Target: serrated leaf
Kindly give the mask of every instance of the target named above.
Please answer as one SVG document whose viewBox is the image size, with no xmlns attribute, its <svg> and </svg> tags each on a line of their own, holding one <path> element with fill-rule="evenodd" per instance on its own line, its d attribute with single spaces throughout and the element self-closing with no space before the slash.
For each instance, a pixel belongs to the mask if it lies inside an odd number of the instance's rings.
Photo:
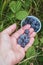
<svg viewBox="0 0 43 65">
<path fill-rule="evenodd" d="M 19 1 L 11 1 L 11 4 L 10 2 L 9 6 L 13 13 L 15 13 L 20 10 L 21 6 L 21 2 Z"/>
<path fill-rule="evenodd" d="M 35 40 L 33 45 L 37 46 L 39 44 L 38 35 L 36 35 Z"/>
<path fill-rule="evenodd" d="M 11 4 L 10 2 L 9 6 L 13 13 L 17 12 L 16 11 L 16 2 L 15 1 L 11 1 Z"/>
<path fill-rule="evenodd" d="M 27 17 L 28 13 L 25 11 L 18 11 L 20 12 L 16 13 L 16 18 L 19 20 L 21 20 Z"/>
<path fill-rule="evenodd" d="M 27 58 L 35 55 L 36 54 L 34 46 L 31 46 L 27 51 L 26 56 Z"/>
<path fill-rule="evenodd" d="M 20 1 L 17 1 L 16 6 L 16 11 L 19 11 L 21 9 L 21 5 L 22 5 Z"/>
</svg>

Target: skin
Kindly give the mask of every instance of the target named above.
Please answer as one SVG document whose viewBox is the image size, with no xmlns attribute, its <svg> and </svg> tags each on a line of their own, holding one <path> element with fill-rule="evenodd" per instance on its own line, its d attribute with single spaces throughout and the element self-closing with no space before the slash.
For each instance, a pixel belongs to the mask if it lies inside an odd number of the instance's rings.
<svg viewBox="0 0 43 65">
<path fill-rule="evenodd" d="M 36 34 L 33 29 L 29 27 L 32 27 L 30 25 L 27 25 L 19 29 L 18 31 L 14 32 L 16 28 L 16 24 L 11 25 L 11 26 L 4 30 L 4 31 L 0 32 L 0 65 L 14 65 L 20 62 L 24 57 L 25 56 L 25 53 L 29 47 L 31 47 L 34 41 L 34 38 Z M 29 33 L 30 34 L 30 42 L 25 46 L 25 48 L 23 48 L 19 44 L 17 44 L 17 40 L 20 35 L 23 34 L 26 29 L 29 29 L 30 33 Z M 14 32 L 14 33 L 13 33 Z"/>
</svg>

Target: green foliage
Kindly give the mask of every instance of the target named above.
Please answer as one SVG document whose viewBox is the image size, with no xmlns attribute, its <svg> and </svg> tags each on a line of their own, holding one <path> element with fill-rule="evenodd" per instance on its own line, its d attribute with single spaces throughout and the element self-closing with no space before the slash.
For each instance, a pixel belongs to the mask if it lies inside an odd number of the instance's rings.
<svg viewBox="0 0 43 65">
<path fill-rule="evenodd" d="M 18 11 L 20 12 L 16 13 L 16 18 L 19 20 L 23 20 L 21 19 L 27 18 L 25 17 L 29 14 L 25 11 Z"/>
<path fill-rule="evenodd" d="M 21 8 L 22 4 L 20 1 L 17 1 L 16 8 L 17 13 Z"/>
<path fill-rule="evenodd" d="M 36 46 L 39 44 L 38 35 L 36 35 L 35 40 L 33 45 Z"/>
<path fill-rule="evenodd" d="M 0 31 L 2 31 L 3 27 L 3 22 L 0 26 Z M 2 22 L 1 20 L 0 22 Z"/>
<path fill-rule="evenodd" d="M 16 18 L 19 20 L 21 20 L 27 16 L 29 14 L 27 12 L 23 10 L 24 11 L 20 11 L 21 7 L 21 5 L 22 5 L 20 1 L 11 1 L 10 5 L 9 6 L 12 12 L 16 14 Z"/>
<path fill-rule="evenodd" d="M 26 55 L 27 58 L 35 55 L 36 54 L 34 46 L 32 46 L 27 50 Z"/>
<path fill-rule="evenodd" d="M 27 61 L 20 64 L 21 65 L 27 65 Z"/>
<path fill-rule="evenodd" d="M 34 65 L 43 65 L 42 61 L 43 63 L 43 55 L 42 57 L 43 52 L 42 54 L 43 48 L 43 0 L 0 0 L 0 33 L 2 31 L 7 27 L 14 23 L 18 24 L 17 25 L 17 29 L 18 29 L 22 26 L 20 26 L 21 20 L 28 16 L 29 15 L 33 15 L 37 16 L 40 20 L 42 24 L 42 27 L 40 32 L 36 35 L 34 43 L 32 47 L 31 47 L 27 50 L 25 58 L 23 60 L 24 62 L 18 65 L 31 65 L 32 62 L 33 64 Z M 36 55 L 34 59 L 33 56 L 38 53 L 41 52 L 40 57 L 38 54 L 36 59 Z M 21 60 L 21 62 L 22 62 L 22 61 Z"/>
<path fill-rule="evenodd" d="M 33 6 L 32 5 L 32 0 L 25 0 L 25 4 L 26 8 Z"/>
<path fill-rule="evenodd" d="M 9 6 L 13 13 L 17 12 L 16 11 L 16 2 L 15 1 L 11 1 L 10 5 Z"/>
<path fill-rule="evenodd" d="M 43 36 L 40 40 L 40 41 L 43 45 Z"/>
<path fill-rule="evenodd" d="M 7 19 L 8 20 L 12 20 L 15 16 L 15 14 L 11 12 L 9 13 L 8 13 L 6 17 Z"/>
<path fill-rule="evenodd" d="M 11 3 L 9 5 L 10 8 L 13 13 L 14 13 L 18 12 L 21 8 L 21 2 L 19 1 L 11 1 Z"/>
<path fill-rule="evenodd" d="M 43 56 L 39 56 L 41 57 L 38 57 L 38 61 L 41 62 L 43 62 Z"/>
</svg>

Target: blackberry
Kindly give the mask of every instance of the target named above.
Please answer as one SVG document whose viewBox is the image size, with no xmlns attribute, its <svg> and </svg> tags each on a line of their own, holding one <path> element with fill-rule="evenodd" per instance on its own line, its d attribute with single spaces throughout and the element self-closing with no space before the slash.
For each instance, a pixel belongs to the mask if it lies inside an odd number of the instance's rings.
<svg viewBox="0 0 43 65">
<path fill-rule="evenodd" d="M 18 43 L 21 45 L 23 43 L 22 39 L 18 38 Z"/>
<path fill-rule="evenodd" d="M 17 41 L 17 43 L 21 45 L 21 47 L 23 47 L 24 49 L 25 45 L 27 45 L 29 42 L 30 38 L 27 34 L 23 33 L 25 34 L 20 35 Z"/>
<path fill-rule="evenodd" d="M 23 32 L 28 35 L 29 34 L 29 30 L 27 29 Z"/>
<path fill-rule="evenodd" d="M 40 26 L 39 22 L 35 21 L 34 20 L 31 26 L 34 30 L 36 33 L 38 29 L 39 31 Z"/>
<path fill-rule="evenodd" d="M 25 45 L 27 45 L 30 39 L 27 35 L 24 41 L 25 43 Z"/>
</svg>

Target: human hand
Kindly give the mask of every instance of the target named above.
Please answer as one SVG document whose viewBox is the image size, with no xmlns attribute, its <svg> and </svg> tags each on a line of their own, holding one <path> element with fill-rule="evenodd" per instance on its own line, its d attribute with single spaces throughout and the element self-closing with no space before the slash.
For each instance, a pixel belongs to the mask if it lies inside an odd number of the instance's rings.
<svg viewBox="0 0 43 65">
<path fill-rule="evenodd" d="M 14 24 L 9 27 L 0 33 L 0 65 L 13 65 L 19 63 L 24 57 L 25 56 L 25 53 L 29 47 L 33 44 L 34 41 L 34 38 L 36 34 L 32 28 L 30 28 L 30 25 L 27 25 L 23 27 L 16 32 L 14 33 L 13 32 L 15 31 L 16 28 L 16 24 Z M 17 44 L 17 39 L 20 35 L 23 34 L 26 29 L 29 29 L 30 32 L 30 42 L 25 46 L 25 48 L 23 48 L 19 44 Z M 12 34 L 13 33 L 13 34 Z"/>
</svg>

